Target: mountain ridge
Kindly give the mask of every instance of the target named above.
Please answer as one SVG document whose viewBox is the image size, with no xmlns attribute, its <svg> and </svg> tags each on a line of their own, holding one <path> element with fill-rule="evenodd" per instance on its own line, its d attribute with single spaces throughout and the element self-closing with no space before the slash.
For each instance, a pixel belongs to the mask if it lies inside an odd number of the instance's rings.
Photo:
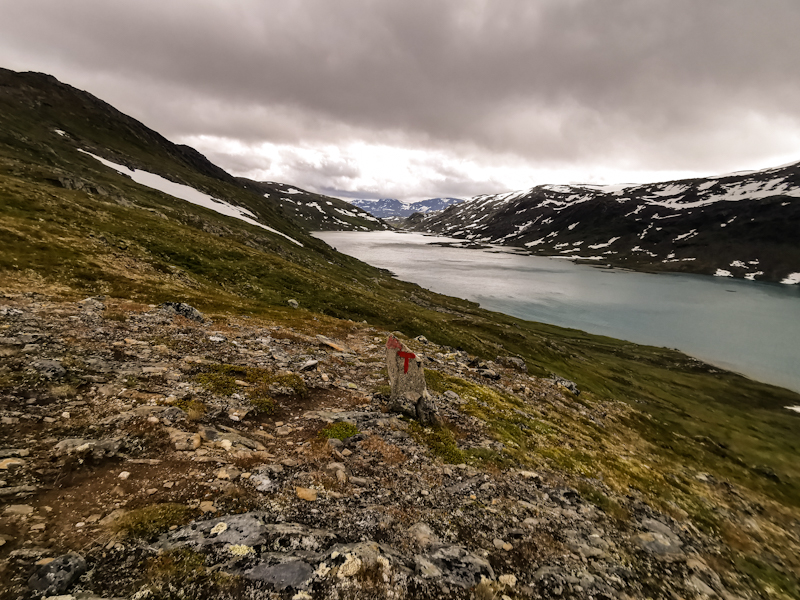
<svg viewBox="0 0 800 600">
<path fill-rule="evenodd" d="M 435 212 L 443 210 L 449 206 L 462 202 L 462 199 L 449 197 L 435 198 L 411 202 L 404 202 L 393 198 L 375 199 L 349 199 L 350 203 L 357 206 L 375 216 L 381 218 L 400 217 L 398 218 L 407 217 L 415 213 L 426 213 Z"/>
<path fill-rule="evenodd" d="M 407 225 L 412 229 L 484 243 L 512 245 L 525 248 L 538 255 L 553 255 L 639 270 L 685 272 L 737 277 L 763 281 L 792 283 L 800 269 L 800 162 L 787 165 L 749 172 L 655 183 L 608 186 L 582 185 L 540 185 L 520 191 L 478 196 L 435 215 L 417 217 Z"/>
</svg>

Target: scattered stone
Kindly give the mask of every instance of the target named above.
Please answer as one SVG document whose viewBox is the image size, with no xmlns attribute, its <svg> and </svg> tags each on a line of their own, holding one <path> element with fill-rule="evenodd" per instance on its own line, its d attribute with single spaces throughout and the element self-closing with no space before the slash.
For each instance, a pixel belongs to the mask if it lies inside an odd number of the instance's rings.
<svg viewBox="0 0 800 600">
<path fill-rule="evenodd" d="M 294 309 L 298 309 L 299 308 L 299 304 L 297 300 L 293 299 L 291 299 L 287 302 L 290 307 Z"/>
<path fill-rule="evenodd" d="M 315 369 L 319 363 L 317 360 L 309 360 L 303 364 L 300 368 L 300 371 L 309 371 Z"/>
<path fill-rule="evenodd" d="M 317 500 L 317 490 L 310 488 L 300 487 L 296 487 L 296 494 L 298 498 L 307 501 L 312 502 Z"/>
<path fill-rule="evenodd" d="M 130 477 L 131 473 L 127 471 L 123 471 L 119 473 L 118 478 L 122 480 L 126 480 Z"/>
<path fill-rule="evenodd" d="M 416 570 L 419 575 L 425 578 L 441 578 L 444 582 L 464 588 L 470 588 L 481 583 L 482 579 L 494 580 L 495 576 L 492 568 L 488 561 L 473 554 L 460 545 L 443 546 L 428 556 L 415 556 Z"/>
<path fill-rule="evenodd" d="M 527 366 L 524 360 L 518 357 L 506 356 L 498 356 L 495 362 L 503 366 L 517 370 L 524 373 L 528 372 Z"/>
<path fill-rule="evenodd" d="M 580 394 L 580 391 L 575 383 L 569 380 L 554 374 L 551 377 L 554 382 L 558 385 L 565 388 L 569 391 L 576 396 Z"/>
<path fill-rule="evenodd" d="M 51 380 L 62 379 L 66 374 L 66 370 L 58 360 L 39 359 L 31 363 L 31 366 L 39 372 L 44 378 Z"/>
<path fill-rule="evenodd" d="M 412 538 L 423 548 L 427 548 L 440 543 L 439 539 L 425 522 L 420 522 L 411 526 L 408 531 Z"/>
<path fill-rule="evenodd" d="M 173 302 L 166 302 L 160 305 L 162 309 L 165 313 L 178 315 L 191 320 L 199 322 L 203 321 L 204 317 L 202 313 L 193 307 L 185 303 Z"/>
<path fill-rule="evenodd" d="M 333 341 L 325 336 L 321 335 L 317 335 L 316 339 L 324 345 L 329 347 L 338 352 L 346 354 L 353 354 L 352 350 L 346 346 Z"/>
<path fill-rule="evenodd" d="M 83 557 L 76 553 L 70 553 L 57 558 L 48 564 L 41 567 L 31 576 L 28 582 L 30 588 L 43 594 L 49 596 L 61 594 L 67 590 L 86 570 L 87 566 Z"/>
<path fill-rule="evenodd" d="M 3 514 L 11 516 L 28 516 L 34 512 L 34 508 L 29 505 L 9 505 L 4 508 Z"/>
<path fill-rule="evenodd" d="M 275 565 L 269 566 L 263 563 L 244 573 L 247 579 L 263 581 L 272 585 L 278 592 L 288 588 L 302 588 L 310 580 L 314 573 L 314 568 L 307 563 L 301 560 L 294 560 Z"/>
<path fill-rule="evenodd" d="M 25 461 L 20 458 L 9 458 L 0 460 L 0 470 L 15 470 L 25 465 Z"/>
</svg>

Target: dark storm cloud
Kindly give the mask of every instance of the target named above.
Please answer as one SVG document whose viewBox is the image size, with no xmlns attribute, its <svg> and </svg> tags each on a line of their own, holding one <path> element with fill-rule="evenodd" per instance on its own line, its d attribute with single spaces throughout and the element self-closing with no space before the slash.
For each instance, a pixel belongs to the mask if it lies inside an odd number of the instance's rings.
<svg viewBox="0 0 800 600">
<path fill-rule="evenodd" d="M 203 135 L 286 144 L 340 143 L 349 140 L 454 152 L 480 161 L 505 152 L 537 164 L 601 163 L 610 168 L 716 170 L 800 151 L 800 35 L 800 4 L 795 0 L 523 0 L 377 1 L 373 0 L 221 1 L 176 0 L 122 3 L 103 0 L 28 0 L 0 5 L 0 56 L 9 68 L 48 70 L 67 82 L 89 89 L 172 137 Z M 322 165 L 302 165 L 297 170 L 347 178 L 347 174 L 328 174 Z M 458 188 L 464 173 L 445 174 L 440 178 Z"/>
</svg>

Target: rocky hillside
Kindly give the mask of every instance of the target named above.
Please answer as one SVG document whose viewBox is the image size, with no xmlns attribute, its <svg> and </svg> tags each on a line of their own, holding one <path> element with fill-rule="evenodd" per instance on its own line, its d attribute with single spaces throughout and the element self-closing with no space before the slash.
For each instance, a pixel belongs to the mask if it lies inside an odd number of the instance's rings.
<svg viewBox="0 0 800 600">
<path fill-rule="evenodd" d="M 463 202 L 463 199 L 453 198 L 435 198 L 414 202 L 405 202 L 395 199 L 351 199 L 350 203 L 364 210 L 377 217 L 384 218 L 404 218 L 416 213 L 426 214 L 441 211 L 449 206 Z"/>
<path fill-rule="evenodd" d="M 656 505 L 634 487 L 618 487 L 614 477 L 577 481 L 556 469 L 517 458 L 525 447 L 581 448 L 582 453 L 597 453 L 608 443 L 627 464 L 631 486 L 641 486 L 655 462 L 642 460 L 643 439 L 630 435 L 625 423 L 645 416 L 622 402 L 603 400 L 567 381 L 528 376 L 524 360 L 500 357 L 493 363 L 421 338 L 405 340 L 425 362 L 428 383 L 446 428 L 432 431 L 387 410 L 384 345 L 389 332 L 350 322 L 319 320 L 312 332 L 257 319 L 203 315 L 188 305 L 148 305 L 100 297 L 62 303 L 37 294 L 10 294 L 2 307 L 3 386 L 0 537 L 4 599 L 71 594 L 75 597 L 424 598 L 546 598 L 555 597 L 634 598 L 750 597 L 760 591 L 751 576 L 732 567 L 725 541 L 694 522 L 680 505 L 664 496 Z M 663 477 L 685 493 L 724 503 L 729 512 L 728 539 L 790 569 L 800 549 L 796 530 L 775 529 L 782 511 L 717 475 L 663 465 L 649 486 Z M 785 575 L 773 598 L 798 591 Z"/>
<path fill-rule="evenodd" d="M 800 468 L 797 462 L 800 395 L 710 367 L 670 349 L 647 347 L 488 312 L 470 302 L 433 293 L 334 251 L 265 199 L 186 148 L 177 147 L 97 99 L 40 75 L 5 73 L 0 88 L 0 598 L 135 598 L 548 598 L 793 598 L 799 596 Z M 384 348 L 390 331 L 425 365 L 424 379 L 439 415 L 426 425 L 389 402 Z"/>
<path fill-rule="evenodd" d="M 88 191 L 100 195 L 120 196 L 120 192 L 110 187 L 106 173 L 97 174 L 97 165 L 89 165 L 79 151 L 88 152 L 122 168 L 125 176 L 151 188 L 159 181 L 166 184 L 154 188 L 163 192 L 173 184 L 187 187 L 209 200 L 202 206 L 215 210 L 218 206 L 244 212 L 260 224 L 294 237 L 302 231 L 312 229 L 371 230 L 388 228 L 380 220 L 341 201 L 304 192 L 299 193 L 294 203 L 285 202 L 283 191 L 295 189 L 284 184 L 268 184 L 268 189 L 276 193 L 269 195 L 257 188 L 260 184 L 236 179 L 192 148 L 174 144 L 156 132 L 88 93 L 60 82 L 51 76 L 38 73 L 19 73 L 0 68 L 0 149 L 12 160 L 33 162 L 41 169 L 35 176 L 52 186 Z M 172 210 L 180 212 L 187 210 L 184 204 L 189 198 L 178 195 L 182 202 L 166 190 L 172 199 Z M 331 213 L 324 217 L 319 211 Z"/>
<path fill-rule="evenodd" d="M 641 270 L 688 272 L 787 283 L 800 283 L 800 167 L 799 163 L 777 168 L 710 178 L 685 180 L 643 185 L 603 186 L 541 185 L 525 191 L 481 196 L 410 224 L 413 229 L 479 242 L 526 247 L 530 252 Z"/>
<path fill-rule="evenodd" d="M 340 199 L 309 192 L 287 184 L 271 182 L 259 182 L 241 178 L 237 178 L 244 188 L 261 194 L 277 206 L 280 213 L 300 223 L 310 231 L 338 230 L 387 230 L 393 228 L 378 218 L 383 215 L 374 216 L 371 213 Z"/>
</svg>

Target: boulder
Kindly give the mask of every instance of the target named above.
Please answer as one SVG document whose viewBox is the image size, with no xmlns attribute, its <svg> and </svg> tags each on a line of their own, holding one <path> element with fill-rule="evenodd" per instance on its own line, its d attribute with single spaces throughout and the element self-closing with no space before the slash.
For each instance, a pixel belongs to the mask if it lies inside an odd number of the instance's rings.
<svg viewBox="0 0 800 600">
<path fill-rule="evenodd" d="M 191 320 L 199 322 L 203 321 L 204 317 L 202 313 L 193 307 L 185 303 L 179 302 L 166 302 L 160 305 L 162 310 L 170 314 L 178 315 Z"/>
<path fill-rule="evenodd" d="M 505 367 L 515 369 L 523 373 L 527 373 L 527 366 L 524 360 L 518 357 L 507 356 L 497 357 L 495 362 Z"/>
<path fill-rule="evenodd" d="M 53 447 L 52 452 L 55 456 L 59 457 L 69 455 L 77 455 L 82 456 L 91 454 L 96 459 L 115 456 L 123 446 L 123 440 L 119 438 L 108 438 L 101 440 L 95 440 L 79 438 L 68 438 L 59 442 Z"/>
<path fill-rule="evenodd" d="M 39 372 L 44 378 L 52 380 L 53 379 L 60 379 L 66 375 L 66 369 L 62 366 L 60 362 L 56 360 L 41 359 L 33 362 L 31 366 Z"/>
<path fill-rule="evenodd" d="M 455 545 L 440 547 L 428 555 L 416 555 L 415 560 L 417 574 L 425 578 L 440 578 L 447 583 L 464 588 L 471 588 L 479 584 L 483 578 L 491 580 L 495 579 L 494 571 L 488 561 L 470 552 L 463 547 Z"/>
<path fill-rule="evenodd" d="M 580 391 L 575 383 L 571 381 L 561 377 L 553 374 L 551 379 L 557 384 L 565 388 L 575 395 L 579 395 Z"/>
<path fill-rule="evenodd" d="M 427 390 L 422 359 L 414 353 L 394 336 L 390 334 L 387 340 L 386 349 L 386 356 L 388 375 L 391 389 L 389 409 L 416 418 L 422 425 L 434 425 L 439 423 L 438 413 L 434 400 Z"/>
<path fill-rule="evenodd" d="M 244 576 L 248 579 L 253 580 L 263 581 L 272 585 L 276 590 L 280 591 L 289 588 L 297 589 L 306 587 L 306 583 L 311 579 L 314 573 L 314 568 L 307 563 L 301 560 L 293 560 L 287 562 L 274 565 L 270 565 L 262 563 L 247 571 Z"/>
<path fill-rule="evenodd" d="M 87 566 L 83 557 L 76 553 L 69 553 L 58 558 L 39 568 L 30 578 L 28 583 L 30 588 L 41 593 L 45 596 L 59 595 L 66 591 L 86 570 Z"/>
</svg>

